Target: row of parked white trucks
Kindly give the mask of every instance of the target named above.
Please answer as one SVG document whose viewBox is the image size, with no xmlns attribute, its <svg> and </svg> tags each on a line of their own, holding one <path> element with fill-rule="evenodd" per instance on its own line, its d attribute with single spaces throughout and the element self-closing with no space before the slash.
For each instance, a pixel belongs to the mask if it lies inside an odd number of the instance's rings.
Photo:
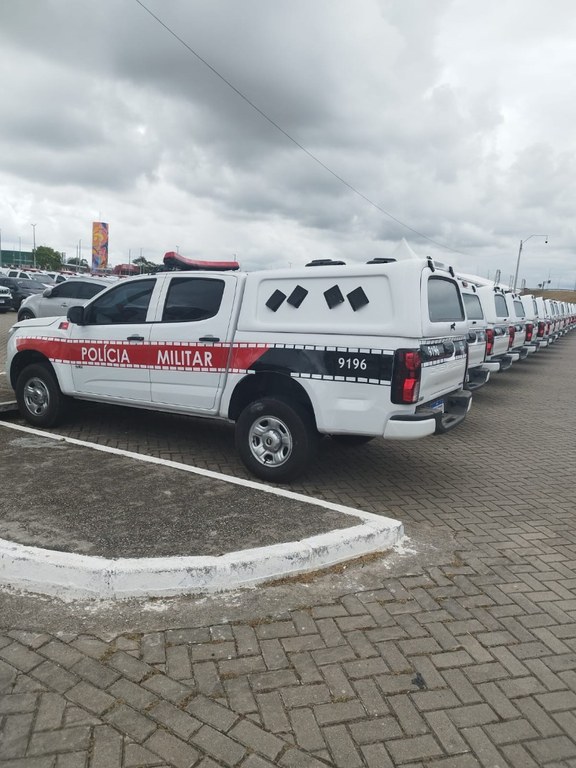
<svg viewBox="0 0 576 768">
<path fill-rule="evenodd" d="M 13 325 L 8 340 L 7 372 L 23 416 L 35 426 L 54 426 L 64 415 L 70 398 L 225 420 L 234 424 L 237 451 L 252 474 L 271 482 L 288 482 L 310 467 L 321 435 L 352 447 L 376 438 L 408 440 L 446 433 L 463 421 L 471 405 L 472 392 L 498 373 L 552 343 L 576 326 L 576 305 L 516 293 L 474 276 L 459 275 L 451 268 L 417 256 L 403 243 L 392 257 L 351 264 L 326 260 L 295 268 L 241 273 L 233 263 L 196 264 L 197 269 L 161 272 L 122 280 L 108 287 L 83 306 L 69 307 L 67 317 L 29 319 Z M 167 253 L 164 264 L 172 266 L 176 255 Z"/>
</svg>

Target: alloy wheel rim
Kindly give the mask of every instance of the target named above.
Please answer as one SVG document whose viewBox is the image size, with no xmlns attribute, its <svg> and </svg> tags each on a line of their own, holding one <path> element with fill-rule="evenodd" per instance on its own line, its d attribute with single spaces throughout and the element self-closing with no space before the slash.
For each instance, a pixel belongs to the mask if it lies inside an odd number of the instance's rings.
<svg viewBox="0 0 576 768">
<path fill-rule="evenodd" d="M 35 377 L 29 380 L 25 385 L 23 394 L 26 407 L 30 413 L 37 416 L 41 416 L 45 414 L 50 404 L 50 396 L 48 388 L 43 380 Z"/>
<path fill-rule="evenodd" d="M 275 416 L 260 416 L 251 426 L 249 434 L 249 443 L 252 456 L 263 466 L 282 466 L 289 458 L 293 449 L 293 442 L 291 434 L 285 422 Z"/>
</svg>

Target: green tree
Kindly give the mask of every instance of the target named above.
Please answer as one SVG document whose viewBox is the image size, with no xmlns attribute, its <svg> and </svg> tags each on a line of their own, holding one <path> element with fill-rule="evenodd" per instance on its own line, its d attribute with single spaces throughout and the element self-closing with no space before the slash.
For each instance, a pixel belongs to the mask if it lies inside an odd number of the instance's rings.
<svg viewBox="0 0 576 768">
<path fill-rule="evenodd" d="M 89 268 L 88 261 L 84 258 L 72 257 L 67 259 L 66 265 L 76 267 L 82 270 L 88 270 Z"/>
<path fill-rule="evenodd" d="M 140 268 L 140 273 L 149 273 L 154 272 L 158 270 L 159 266 L 143 257 L 137 257 L 132 260 L 132 263 Z"/>
<path fill-rule="evenodd" d="M 61 269 L 63 265 L 63 258 L 61 253 L 47 246 L 38 246 L 35 251 L 35 263 L 39 268 L 52 271 L 56 271 Z"/>
</svg>

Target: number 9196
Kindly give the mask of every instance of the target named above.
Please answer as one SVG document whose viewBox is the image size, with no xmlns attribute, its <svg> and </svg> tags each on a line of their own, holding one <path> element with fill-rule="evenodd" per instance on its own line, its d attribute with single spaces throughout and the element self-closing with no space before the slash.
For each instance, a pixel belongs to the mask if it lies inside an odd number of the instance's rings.
<svg viewBox="0 0 576 768">
<path fill-rule="evenodd" d="M 365 371 L 367 368 L 367 362 L 365 358 L 355 357 L 338 357 L 338 366 L 340 370 L 358 370 Z"/>
</svg>

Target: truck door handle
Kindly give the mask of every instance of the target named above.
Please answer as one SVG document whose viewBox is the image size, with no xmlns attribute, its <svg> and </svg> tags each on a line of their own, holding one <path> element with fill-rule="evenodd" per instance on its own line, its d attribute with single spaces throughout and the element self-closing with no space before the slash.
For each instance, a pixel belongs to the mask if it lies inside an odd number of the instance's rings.
<svg viewBox="0 0 576 768">
<path fill-rule="evenodd" d="M 204 342 L 209 342 L 216 343 L 220 341 L 220 338 L 212 335 L 208 335 L 199 338 L 199 341 Z"/>
<path fill-rule="evenodd" d="M 135 334 L 128 337 L 127 336 L 127 340 L 132 341 L 144 341 L 144 337 L 140 335 Z"/>
</svg>

